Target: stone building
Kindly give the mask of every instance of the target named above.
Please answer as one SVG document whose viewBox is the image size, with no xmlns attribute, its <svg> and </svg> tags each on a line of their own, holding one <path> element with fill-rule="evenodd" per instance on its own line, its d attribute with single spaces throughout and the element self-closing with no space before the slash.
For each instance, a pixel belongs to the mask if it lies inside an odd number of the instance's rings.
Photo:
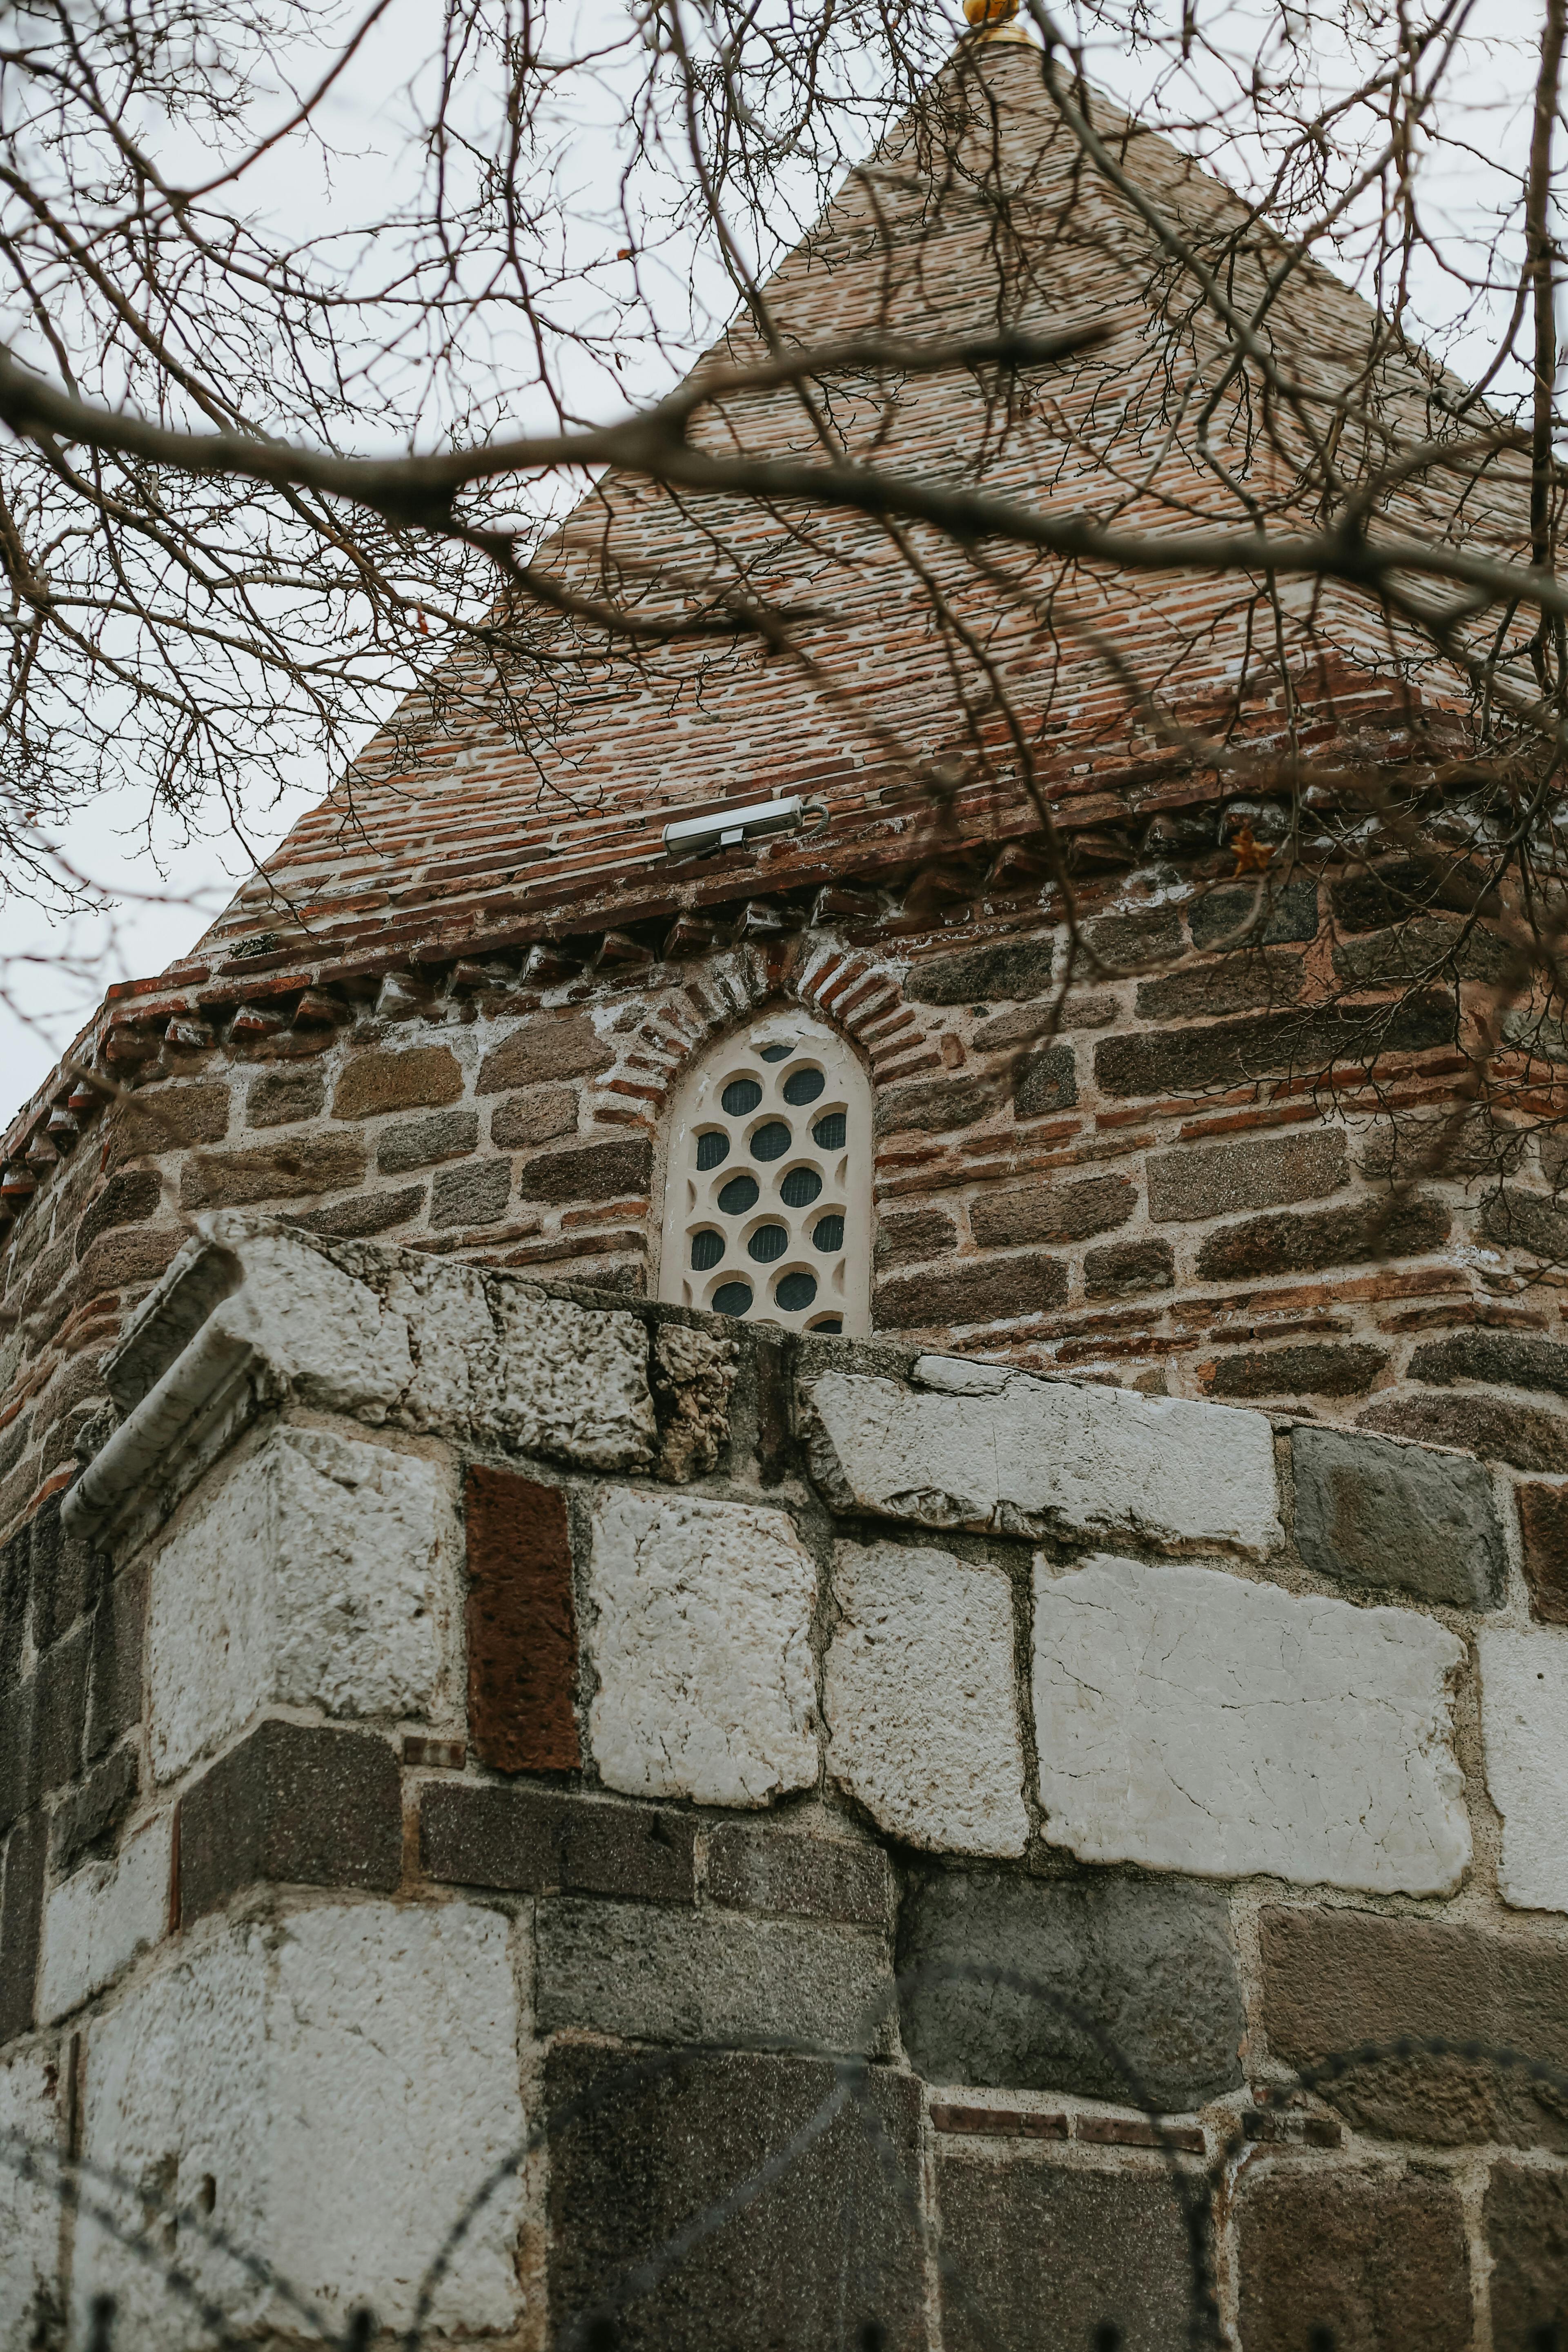
<svg viewBox="0 0 1568 2352">
<path fill-rule="evenodd" d="M 1254 606 L 1225 581 L 1138 583 L 1136 645 L 1162 686 L 1162 725 L 1070 637 L 1044 666 L 1010 622 L 994 645 L 1066 853 L 1057 874 L 997 708 L 976 709 L 936 803 L 916 787 L 957 740 L 942 632 L 855 522 L 745 524 L 770 597 L 805 604 L 826 546 L 844 560 L 807 675 L 744 640 L 621 652 L 520 745 L 504 681 L 461 661 L 435 677 L 179 969 L 121 990 L 6 1137 L 0 1432 L 0 2126 L 93 2171 L 80 2208 L 0 2170 L 0 2342 L 47 2343 L 112 2292 L 128 2342 L 199 2341 L 212 2310 L 288 2337 L 349 2315 L 510 2344 L 1069 2346 L 1184 2344 L 1210 2292 L 1242 2345 L 1527 2346 L 1568 2308 L 1568 1502 L 1550 1007 L 1515 1013 L 1493 1093 L 1434 1158 L 1508 968 L 1507 942 L 1408 833 L 1485 845 L 1495 779 L 1472 757 L 1465 695 L 1342 590 L 1280 603 L 1271 662 L 1253 659 Z M 967 52 L 769 289 L 791 333 L 965 332 L 996 315 L 1103 318 L 1107 338 L 1061 391 L 1183 495 L 1196 461 L 1148 407 L 1160 259 L 1111 188 L 1082 181 L 1028 47 L 996 39 Z M 615 556 L 698 612 L 731 593 L 692 507 L 612 480 L 556 542 L 564 572 Z M 984 428 L 981 389 L 946 376 L 906 388 L 887 433 L 900 464 L 935 470 Z M 1331 280 L 1302 271 L 1272 331 L 1300 371 L 1351 366 L 1367 315 Z M 1226 234 L 1235 200 L 1155 141 L 1137 140 L 1139 173 L 1194 236 Z M 985 483 L 1076 506 L 1023 422 L 987 455 Z M 662 832 L 720 811 L 742 838 L 681 860 Z M 1329 2068 L 1331 2054 L 1405 2035 L 1478 2044 Z M 1418 418 L 1429 380 L 1397 354 L 1377 396 Z M 489 2178 L 491 2192 L 420 2304 L 445 2230 Z M 1519 528 L 1506 480 L 1469 519 L 1498 545 Z M 1224 729 L 1250 767 L 1195 766 L 1192 730 Z"/>
</svg>

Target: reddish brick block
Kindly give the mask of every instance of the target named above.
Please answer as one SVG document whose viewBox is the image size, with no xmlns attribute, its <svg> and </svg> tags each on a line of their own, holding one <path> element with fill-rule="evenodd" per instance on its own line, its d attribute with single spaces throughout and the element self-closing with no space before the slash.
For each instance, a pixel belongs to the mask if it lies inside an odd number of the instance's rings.
<svg viewBox="0 0 1568 2352">
<path fill-rule="evenodd" d="M 1519 1500 L 1525 1576 L 1530 1593 L 1531 1616 L 1547 1622 L 1568 1625 L 1568 1486 L 1531 1483 L 1520 1486 Z"/>
<path fill-rule="evenodd" d="M 487 1765 L 504 1771 L 574 1769 L 582 1761 L 574 1706 L 576 1646 L 566 1500 L 562 1492 L 504 1472 L 474 1465 L 467 1480 L 467 1536 L 469 1586 L 467 1606 L 469 1736 L 474 1753 Z"/>
</svg>

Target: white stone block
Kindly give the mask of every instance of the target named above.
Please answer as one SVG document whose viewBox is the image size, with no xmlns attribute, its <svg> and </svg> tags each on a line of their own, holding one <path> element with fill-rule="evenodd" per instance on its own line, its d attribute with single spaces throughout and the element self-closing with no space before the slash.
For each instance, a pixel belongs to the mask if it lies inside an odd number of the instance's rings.
<svg viewBox="0 0 1568 2352">
<path fill-rule="evenodd" d="M 1568 1633 L 1545 1628 L 1523 1632 L 1485 1626 L 1478 1632 L 1486 1776 L 1489 1792 L 1503 1822 L 1499 1885 L 1504 1902 L 1515 1907 L 1568 1912 Z"/>
<path fill-rule="evenodd" d="M 187 1958 L 136 1985 L 88 2031 L 83 2149 L 89 2159 L 163 2189 L 178 2206 L 211 2204 L 212 2224 L 245 2252 L 260 2258 L 336 2331 L 355 2304 L 370 2304 L 384 2326 L 404 2327 L 413 2316 L 420 2279 L 466 2200 L 524 2134 L 517 2059 L 518 2010 L 507 1920 L 474 1906 L 371 1904 L 310 1908 L 271 1925 L 224 1929 Z M 115 2340 L 129 2352 L 210 2343 L 212 2336 L 163 2283 L 84 2216 L 79 2230 L 74 2290 L 80 2338 L 89 2297 L 112 2292 L 121 2308 Z M 509 2180 L 478 2218 L 435 2302 L 433 2329 L 479 2332 L 510 2327 L 517 2315 L 518 2188 Z M 239 2330 L 302 2329 L 285 2301 L 182 2223 L 178 2259 Z"/>
<path fill-rule="evenodd" d="M 1101 1556 L 1060 1577 L 1037 1564 L 1034 1687 L 1041 1793 L 1050 1838 L 1089 1862 L 1125 1862 L 1222 1878 L 1260 1873 L 1370 1892 L 1444 1895 L 1457 1886 L 1471 1854 L 1461 1772 L 1453 1754 L 1449 1680 L 1466 1656 L 1462 1643 L 1433 1621 L 1412 1611 L 1299 1595 L 1188 1562 L 1143 1563 Z"/>
<path fill-rule="evenodd" d="M 963 1563 L 942 1551 L 883 1545 L 864 1549 L 846 1544 L 837 1547 L 834 1587 L 839 1619 L 828 1655 L 825 1691 L 831 1774 L 890 1833 L 929 1850 L 1013 1856 L 1023 1853 L 1028 1832 L 1015 1675 L 1012 1591 L 1002 1570 Z"/>
<path fill-rule="evenodd" d="M 891 1379 L 829 1372 L 809 1386 L 807 1435 L 813 1475 L 835 1506 L 936 1527 L 960 1527 L 1013 1534 L 1118 1531 L 1155 1546 L 1219 1543 L 1260 1554 L 1280 1542 L 1271 1428 L 1263 1415 L 1241 1410 L 1011 1374 L 999 1384 L 951 1374 L 952 1360 L 921 1359 L 917 1369 L 940 1389 L 910 1389 Z"/>
<path fill-rule="evenodd" d="M 0 2067 L 0 2138 L 5 2152 L 0 2155 L 0 2352 L 35 2352 L 35 2347 L 58 2340 L 47 2324 L 58 2293 L 60 2206 L 50 2187 L 21 2178 L 16 2161 L 28 2146 L 40 2148 L 39 2168 L 47 2182 L 58 2178 L 51 2158 L 59 2143 L 58 2069 L 49 2052 L 39 2050 L 18 2056 Z"/>
<path fill-rule="evenodd" d="M 590 1709 L 591 1741 L 601 1776 L 614 1790 L 732 1806 L 762 1806 L 786 1790 L 814 1785 L 817 1776 L 816 1693 L 809 1634 L 816 1572 L 787 1515 L 776 1510 L 620 1489 L 601 1495 L 595 1507 L 587 1645 L 599 1685 Z"/>
<path fill-rule="evenodd" d="M 164 1812 L 130 1833 L 114 1859 L 84 1864 L 48 1893 L 44 1908 L 37 2000 L 40 2022 L 53 2023 L 111 1982 L 142 1951 L 159 1943 L 167 1932 L 170 1914 L 172 1816 Z"/>
<path fill-rule="evenodd" d="M 374 1421 L 385 1418 L 415 1376 L 407 1324 L 387 1309 L 374 1289 L 296 1234 L 247 1231 L 249 1221 L 220 1215 L 204 1222 L 219 1241 L 237 1227 L 232 1242 L 244 1276 L 238 1288 L 214 1311 L 211 1323 L 248 1344 L 276 1386 L 289 1388 L 303 1402 Z"/>
<path fill-rule="evenodd" d="M 237 1729 L 263 1705 L 321 1706 L 332 1715 L 431 1718 L 444 1699 L 457 1620 L 455 1582 L 458 1534 L 442 1470 L 427 1461 L 324 1431 L 284 1428 L 224 1481 L 203 1490 L 153 1563 L 148 1607 L 149 1710 L 154 1773 L 167 1780 Z"/>
</svg>

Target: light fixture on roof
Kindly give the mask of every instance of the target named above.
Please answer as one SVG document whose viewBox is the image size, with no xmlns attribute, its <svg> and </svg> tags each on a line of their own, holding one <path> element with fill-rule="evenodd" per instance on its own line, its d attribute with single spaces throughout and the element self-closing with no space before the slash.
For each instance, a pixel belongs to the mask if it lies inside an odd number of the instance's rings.
<svg viewBox="0 0 1568 2352">
<path fill-rule="evenodd" d="M 722 803 L 697 816 L 680 820 L 664 826 L 662 839 L 666 855 L 672 859 L 708 856 L 738 846 L 805 830 L 820 832 L 829 821 L 826 808 L 793 795 L 740 806 Z M 807 828 L 806 817 L 816 820 Z"/>
</svg>

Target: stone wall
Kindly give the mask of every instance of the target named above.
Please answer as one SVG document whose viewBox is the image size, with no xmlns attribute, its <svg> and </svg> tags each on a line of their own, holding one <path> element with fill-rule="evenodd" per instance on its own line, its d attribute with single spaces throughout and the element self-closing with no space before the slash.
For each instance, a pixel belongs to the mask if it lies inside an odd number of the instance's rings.
<svg viewBox="0 0 1568 2352">
<path fill-rule="evenodd" d="M 240 2325 L 305 2336 L 362 2299 L 405 2327 L 447 2226 L 489 2175 L 494 2186 L 434 2288 L 433 2328 L 561 2346 L 605 2298 L 628 2345 L 824 2345 L 1083 2347 L 1109 2316 L 1137 2347 L 1186 2344 L 1194 2289 L 1184 2196 L 1243 2347 L 1305 2345 L 1320 2322 L 1343 2345 L 1525 2347 L 1568 2298 L 1568 2139 L 1559 2076 L 1421 2053 L 1432 2035 L 1568 2067 L 1568 1642 L 1557 1491 L 1443 1449 L 894 1344 L 782 1336 L 223 1211 L 208 1215 L 117 1342 L 85 1465 L 0 1556 L 0 2128 L 115 2176 L 66 2221 L 48 2190 L 0 2171 L 0 2346 L 23 2347 L 111 2290 L 128 2344 L 199 2341 L 199 2315 L 168 2294 L 168 2263 Z M 1332 2053 L 1405 2037 L 1413 2046 L 1336 2074 Z"/>
</svg>

